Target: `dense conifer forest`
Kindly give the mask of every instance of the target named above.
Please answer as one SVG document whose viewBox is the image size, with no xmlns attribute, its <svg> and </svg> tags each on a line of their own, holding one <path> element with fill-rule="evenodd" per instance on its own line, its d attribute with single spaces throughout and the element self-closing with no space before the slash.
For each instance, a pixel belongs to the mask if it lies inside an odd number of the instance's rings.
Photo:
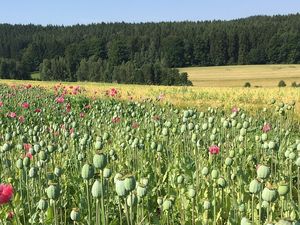
<svg viewBox="0 0 300 225">
<path fill-rule="evenodd" d="M 300 14 L 282 16 L 258 16 L 229 21 L 177 22 L 143 23 L 132 24 L 126 23 L 104 23 L 85 25 L 63 26 L 18 25 L 0 24 L 0 78 L 15 79 L 30 79 L 30 74 L 39 71 L 42 80 L 83 81 L 176 85 L 190 85 L 187 74 L 181 73 L 175 68 L 189 66 L 213 66 L 226 65 L 300 63 Z"/>
</svg>

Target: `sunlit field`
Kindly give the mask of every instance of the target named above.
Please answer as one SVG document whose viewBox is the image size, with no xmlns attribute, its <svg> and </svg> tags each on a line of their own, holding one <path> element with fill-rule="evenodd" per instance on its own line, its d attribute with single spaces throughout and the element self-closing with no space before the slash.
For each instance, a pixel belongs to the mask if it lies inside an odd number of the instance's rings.
<svg viewBox="0 0 300 225">
<path fill-rule="evenodd" d="M 252 65 L 230 66 L 208 67 L 194 67 L 180 68 L 180 72 L 187 72 L 194 85 L 194 86 L 209 87 L 242 87 L 246 82 L 250 82 L 253 87 L 277 87 L 280 80 L 284 80 L 287 86 L 291 86 L 292 82 L 300 83 L 300 65 L 294 64 L 296 65 Z"/>
<path fill-rule="evenodd" d="M 188 225 L 225 224 L 232 225 L 261 224 L 279 221 L 286 225 L 299 219 L 300 199 L 300 158 L 299 121 L 295 114 L 296 101 L 299 93 L 294 89 L 246 89 L 222 88 L 204 89 L 197 87 L 186 88 L 80 83 L 56 84 L 45 82 L 34 82 L 21 85 L 13 85 L 14 81 L 3 81 L 11 85 L 1 85 L 0 94 L 0 131 L 1 137 L 0 166 L 1 174 L 0 197 L 1 210 L 0 219 L 1 224 L 35 224 L 58 225 L 62 224 L 93 225 L 184 224 Z M 177 106 L 189 106 L 185 110 Z"/>
</svg>

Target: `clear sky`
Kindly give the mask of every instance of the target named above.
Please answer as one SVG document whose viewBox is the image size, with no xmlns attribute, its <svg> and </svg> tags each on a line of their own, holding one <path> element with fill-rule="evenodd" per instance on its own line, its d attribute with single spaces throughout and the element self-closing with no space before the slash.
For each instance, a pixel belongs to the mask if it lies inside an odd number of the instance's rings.
<svg viewBox="0 0 300 225">
<path fill-rule="evenodd" d="M 30 23 L 46 25 L 51 24 L 64 25 L 96 23 L 101 22 L 147 22 L 152 21 L 156 22 L 160 21 L 209 20 L 217 19 L 226 20 L 251 16 L 254 15 L 264 15 L 287 14 L 300 12 L 300 0 L 2 0 L 0 7 L 0 23 L 18 23 L 26 24 Z"/>
</svg>

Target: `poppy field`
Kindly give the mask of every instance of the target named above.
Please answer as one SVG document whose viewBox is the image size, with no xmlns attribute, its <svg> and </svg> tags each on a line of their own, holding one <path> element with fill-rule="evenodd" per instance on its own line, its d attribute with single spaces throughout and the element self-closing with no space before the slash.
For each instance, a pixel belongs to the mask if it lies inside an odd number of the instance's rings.
<svg viewBox="0 0 300 225">
<path fill-rule="evenodd" d="M 179 107 L 166 100 L 162 93 L 155 98 L 145 98 L 139 101 L 127 96 L 121 89 L 108 87 L 105 91 L 88 97 L 82 87 L 58 84 L 49 89 L 29 84 L 23 85 L 8 85 L 0 84 L 0 224 L 15 225 L 39 224 L 52 225 L 141 225 L 148 224 L 217 225 L 221 224 L 236 225 L 264 224 L 291 225 L 300 223 L 300 127 L 296 101 L 284 101 L 273 98 L 261 108 L 251 111 L 240 106 L 235 101 L 227 102 L 231 109 L 213 106 L 202 109 L 195 107 Z"/>
</svg>

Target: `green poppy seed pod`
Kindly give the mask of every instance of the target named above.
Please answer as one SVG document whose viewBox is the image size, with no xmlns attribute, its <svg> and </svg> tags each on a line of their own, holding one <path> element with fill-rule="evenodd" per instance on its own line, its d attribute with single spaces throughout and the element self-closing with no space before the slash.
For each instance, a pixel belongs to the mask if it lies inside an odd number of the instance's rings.
<svg viewBox="0 0 300 225">
<path fill-rule="evenodd" d="M 94 145 L 95 149 L 97 150 L 101 150 L 103 147 L 103 145 L 101 141 L 96 141 Z"/>
<path fill-rule="evenodd" d="M 253 194 L 257 194 L 261 191 L 263 186 L 261 182 L 259 180 L 255 179 L 251 181 L 249 187 L 249 192 Z"/>
<path fill-rule="evenodd" d="M 124 181 L 124 183 L 126 191 L 129 191 L 130 192 L 134 190 L 136 186 L 136 181 L 134 177 L 135 176 L 129 175 L 131 176 L 127 176 Z"/>
<path fill-rule="evenodd" d="M 10 147 L 11 146 L 7 143 L 5 143 L 2 147 L 2 152 L 6 152 L 9 151 Z"/>
<path fill-rule="evenodd" d="M 287 151 L 286 150 L 284 154 L 286 158 L 289 158 L 290 151 L 288 150 Z"/>
<path fill-rule="evenodd" d="M 128 206 L 131 207 L 135 206 L 137 204 L 137 200 L 138 200 L 136 195 L 134 194 L 132 194 L 128 196 L 127 197 L 126 201 Z"/>
<path fill-rule="evenodd" d="M 27 168 L 30 166 L 30 158 L 26 156 L 27 157 L 24 157 L 23 161 L 23 165 L 26 169 Z"/>
<path fill-rule="evenodd" d="M 246 120 L 243 124 L 243 128 L 247 129 L 249 126 L 249 122 L 247 121 Z"/>
<path fill-rule="evenodd" d="M 214 134 L 211 134 L 210 136 L 210 140 L 213 141 L 215 141 L 216 137 Z"/>
<path fill-rule="evenodd" d="M 29 171 L 29 177 L 32 178 L 36 178 L 38 173 L 38 171 L 36 167 L 31 167 Z"/>
<path fill-rule="evenodd" d="M 223 127 L 225 128 L 229 128 L 229 123 L 226 119 L 223 123 Z"/>
<path fill-rule="evenodd" d="M 242 124 L 241 123 L 237 123 L 236 127 L 237 129 L 241 129 L 242 128 Z"/>
<path fill-rule="evenodd" d="M 57 184 L 50 184 L 50 185 L 46 190 L 47 197 L 52 200 L 57 200 L 60 195 L 60 189 Z"/>
<path fill-rule="evenodd" d="M 142 178 L 141 177 L 141 182 L 140 183 L 144 186 L 146 187 L 147 185 L 148 187 L 149 179 L 146 177 Z"/>
<path fill-rule="evenodd" d="M 281 196 L 285 196 L 289 191 L 289 186 L 286 184 L 281 184 L 279 185 L 277 190 L 279 195 Z"/>
<path fill-rule="evenodd" d="M 166 199 L 163 203 L 163 211 L 169 211 L 170 210 L 172 206 L 172 202 L 170 200 Z"/>
<path fill-rule="evenodd" d="M 208 124 L 206 123 L 205 122 L 202 126 L 202 130 L 205 131 L 208 129 Z"/>
<path fill-rule="evenodd" d="M 239 155 L 244 155 L 245 150 L 243 148 L 239 148 Z"/>
<path fill-rule="evenodd" d="M 292 151 L 289 155 L 289 159 L 292 160 L 294 160 L 296 158 L 296 154 L 293 152 Z"/>
<path fill-rule="evenodd" d="M 233 119 L 231 122 L 231 126 L 234 127 L 238 126 L 237 125 L 237 121 Z"/>
<path fill-rule="evenodd" d="M 41 211 L 46 211 L 48 207 L 48 203 L 47 200 L 43 198 L 44 199 L 40 199 L 38 203 L 38 209 L 43 210 Z"/>
<path fill-rule="evenodd" d="M 232 158 L 235 156 L 235 151 L 234 150 L 230 150 L 229 153 L 229 157 Z"/>
<path fill-rule="evenodd" d="M 241 134 L 238 138 L 239 142 L 243 142 L 244 140 L 244 136 L 241 136 Z"/>
<path fill-rule="evenodd" d="M 239 209 L 240 212 L 244 212 L 245 210 L 245 206 L 242 202 L 242 204 L 240 204 L 238 209 Z"/>
<path fill-rule="evenodd" d="M 261 179 L 265 179 L 269 177 L 271 170 L 270 172 L 270 168 L 264 165 L 259 165 L 258 169 L 257 170 L 257 177 Z"/>
<path fill-rule="evenodd" d="M 73 208 L 70 214 L 70 217 L 72 221 L 79 221 L 80 219 L 80 213 L 78 208 Z"/>
<path fill-rule="evenodd" d="M 192 199 L 196 196 L 196 192 L 195 189 L 191 188 L 188 190 L 188 196 L 191 200 Z"/>
<path fill-rule="evenodd" d="M 268 137 L 267 133 L 263 133 L 261 136 L 261 140 L 264 141 L 265 141 L 269 138 Z"/>
<path fill-rule="evenodd" d="M 300 143 L 298 143 L 297 146 L 297 151 L 300 151 Z"/>
<path fill-rule="evenodd" d="M 181 175 L 180 174 L 177 178 L 177 182 L 178 184 L 182 184 L 184 180 L 184 177 Z"/>
<path fill-rule="evenodd" d="M 218 175 L 218 171 L 214 169 L 213 171 L 212 169 L 211 175 L 213 179 L 218 179 L 219 173 Z"/>
<path fill-rule="evenodd" d="M 83 153 L 79 153 L 77 156 L 78 161 L 81 161 L 79 162 L 84 161 L 82 160 L 86 157 L 85 156 Z"/>
<path fill-rule="evenodd" d="M 48 145 L 47 148 L 48 152 L 51 153 L 55 151 L 55 147 L 52 145 Z"/>
<path fill-rule="evenodd" d="M 298 157 L 295 163 L 297 167 L 300 167 L 300 157 Z"/>
<path fill-rule="evenodd" d="M 262 195 L 262 199 L 265 201 L 270 202 L 274 202 L 276 200 L 277 196 L 277 191 L 275 189 L 271 189 L 267 187 L 266 186 L 263 190 Z"/>
<path fill-rule="evenodd" d="M 82 168 L 81 173 L 82 178 L 86 180 L 87 180 L 91 179 L 94 175 L 94 168 L 93 166 L 89 164 L 85 164 Z"/>
<path fill-rule="evenodd" d="M 12 137 L 13 136 L 9 133 L 6 133 L 5 136 L 5 141 L 11 141 Z"/>
<path fill-rule="evenodd" d="M 147 189 L 145 185 L 141 184 L 138 184 L 137 187 L 137 196 L 141 198 L 145 197 L 147 193 Z"/>
<path fill-rule="evenodd" d="M 154 150 L 158 147 L 157 146 L 155 142 L 152 142 L 150 146 L 151 149 Z"/>
<path fill-rule="evenodd" d="M 220 177 L 217 182 L 220 188 L 222 188 L 222 189 L 226 187 L 226 180 L 222 177 Z"/>
<path fill-rule="evenodd" d="M 107 158 L 105 154 L 101 153 L 99 154 L 95 154 L 93 158 L 93 164 L 95 167 L 96 168 L 102 170 L 104 169 L 107 164 Z"/>
<path fill-rule="evenodd" d="M 46 161 L 47 159 L 47 153 L 46 152 L 42 150 L 42 151 L 39 152 L 38 155 L 39 160 Z"/>
<path fill-rule="evenodd" d="M 255 141 L 258 142 L 261 140 L 260 136 L 256 135 L 255 137 Z"/>
<path fill-rule="evenodd" d="M 274 225 L 292 225 L 296 223 L 291 224 L 293 223 L 292 222 L 288 220 L 282 219 L 281 219 Z"/>
<path fill-rule="evenodd" d="M 29 152 L 32 156 L 36 155 L 36 153 L 34 149 L 32 147 L 31 149 L 30 147 Z"/>
<path fill-rule="evenodd" d="M 125 183 L 123 179 L 121 178 L 116 178 L 115 184 L 117 195 L 120 197 L 124 197 L 128 194 L 127 193 L 125 186 Z"/>
<path fill-rule="evenodd" d="M 16 163 L 16 167 L 19 169 L 22 169 L 23 167 L 23 160 L 22 159 L 18 159 Z"/>
<path fill-rule="evenodd" d="M 58 177 L 60 177 L 61 176 L 63 171 L 62 170 L 61 168 L 56 167 L 54 170 L 54 174 Z"/>
<path fill-rule="evenodd" d="M 194 132 L 192 135 L 192 136 L 191 140 L 193 140 L 191 141 L 195 143 L 197 139 L 197 136 Z"/>
<path fill-rule="evenodd" d="M 241 128 L 240 131 L 240 136 L 245 136 L 247 132 L 248 131 L 244 128 Z"/>
<path fill-rule="evenodd" d="M 228 156 L 225 160 L 225 165 L 227 166 L 231 166 L 233 162 L 233 159 L 229 157 Z"/>
<path fill-rule="evenodd" d="M 47 179 L 50 181 L 54 180 L 54 174 L 50 172 L 48 173 L 47 174 Z"/>
<path fill-rule="evenodd" d="M 181 127 L 180 132 L 183 133 L 187 130 L 187 128 L 186 124 L 183 124 Z"/>
<path fill-rule="evenodd" d="M 241 223 L 239 224 L 244 225 L 252 225 L 251 221 L 245 217 L 244 216 L 241 220 Z"/>
<path fill-rule="evenodd" d="M 207 176 L 209 172 L 208 168 L 206 167 L 204 167 L 201 172 L 203 176 Z"/>
<path fill-rule="evenodd" d="M 91 192 L 93 197 L 96 198 L 102 197 L 101 196 L 103 191 L 103 187 L 102 183 L 98 180 L 97 180 L 93 183 Z"/>
<path fill-rule="evenodd" d="M 107 179 L 111 177 L 112 173 L 112 170 L 109 168 L 104 168 L 103 173 L 103 177 Z"/>
<path fill-rule="evenodd" d="M 203 204 L 204 211 L 205 210 L 209 210 L 211 206 L 211 203 L 207 200 L 205 200 Z"/>
<path fill-rule="evenodd" d="M 263 207 L 261 208 L 268 208 L 269 206 L 269 202 L 268 202 L 264 200 L 265 201 L 263 201 L 261 206 Z"/>
<path fill-rule="evenodd" d="M 194 124 L 193 123 L 189 123 L 188 126 L 188 128 L 190 131 L 194 129 Z"/>
<path fill-rule="evenodd" d="M 269 150 L 270 149 L 274 149 L 276 145 L 277 144 L 273 141 L 270 141 L 268 145 Z"/>
<path fill-rule="evenodd" d="M 163 198 L 162 197 L 158 197 L 157 199 L 157 203 L 160 207 L 163 203 Z"/>
<path fill-rule="evenodd" d="M 169 128 L 164 127 L 162 130 L 162 135 L 164 136 L 168 136 L 168 132 L 169 134 L 168 129 Z"/>
<path fill-rule="evenodd" d="M 157 151 L 159 152 L 163 150 L 163 148 L 162 144 L 158 144 L 157 147 Z"/>
<path fill-rule="evenodd" d="M 189 111 L 184 111 L 183 114 L 184 118 L 188 118 L 189 116 Z"/>
</svg>

